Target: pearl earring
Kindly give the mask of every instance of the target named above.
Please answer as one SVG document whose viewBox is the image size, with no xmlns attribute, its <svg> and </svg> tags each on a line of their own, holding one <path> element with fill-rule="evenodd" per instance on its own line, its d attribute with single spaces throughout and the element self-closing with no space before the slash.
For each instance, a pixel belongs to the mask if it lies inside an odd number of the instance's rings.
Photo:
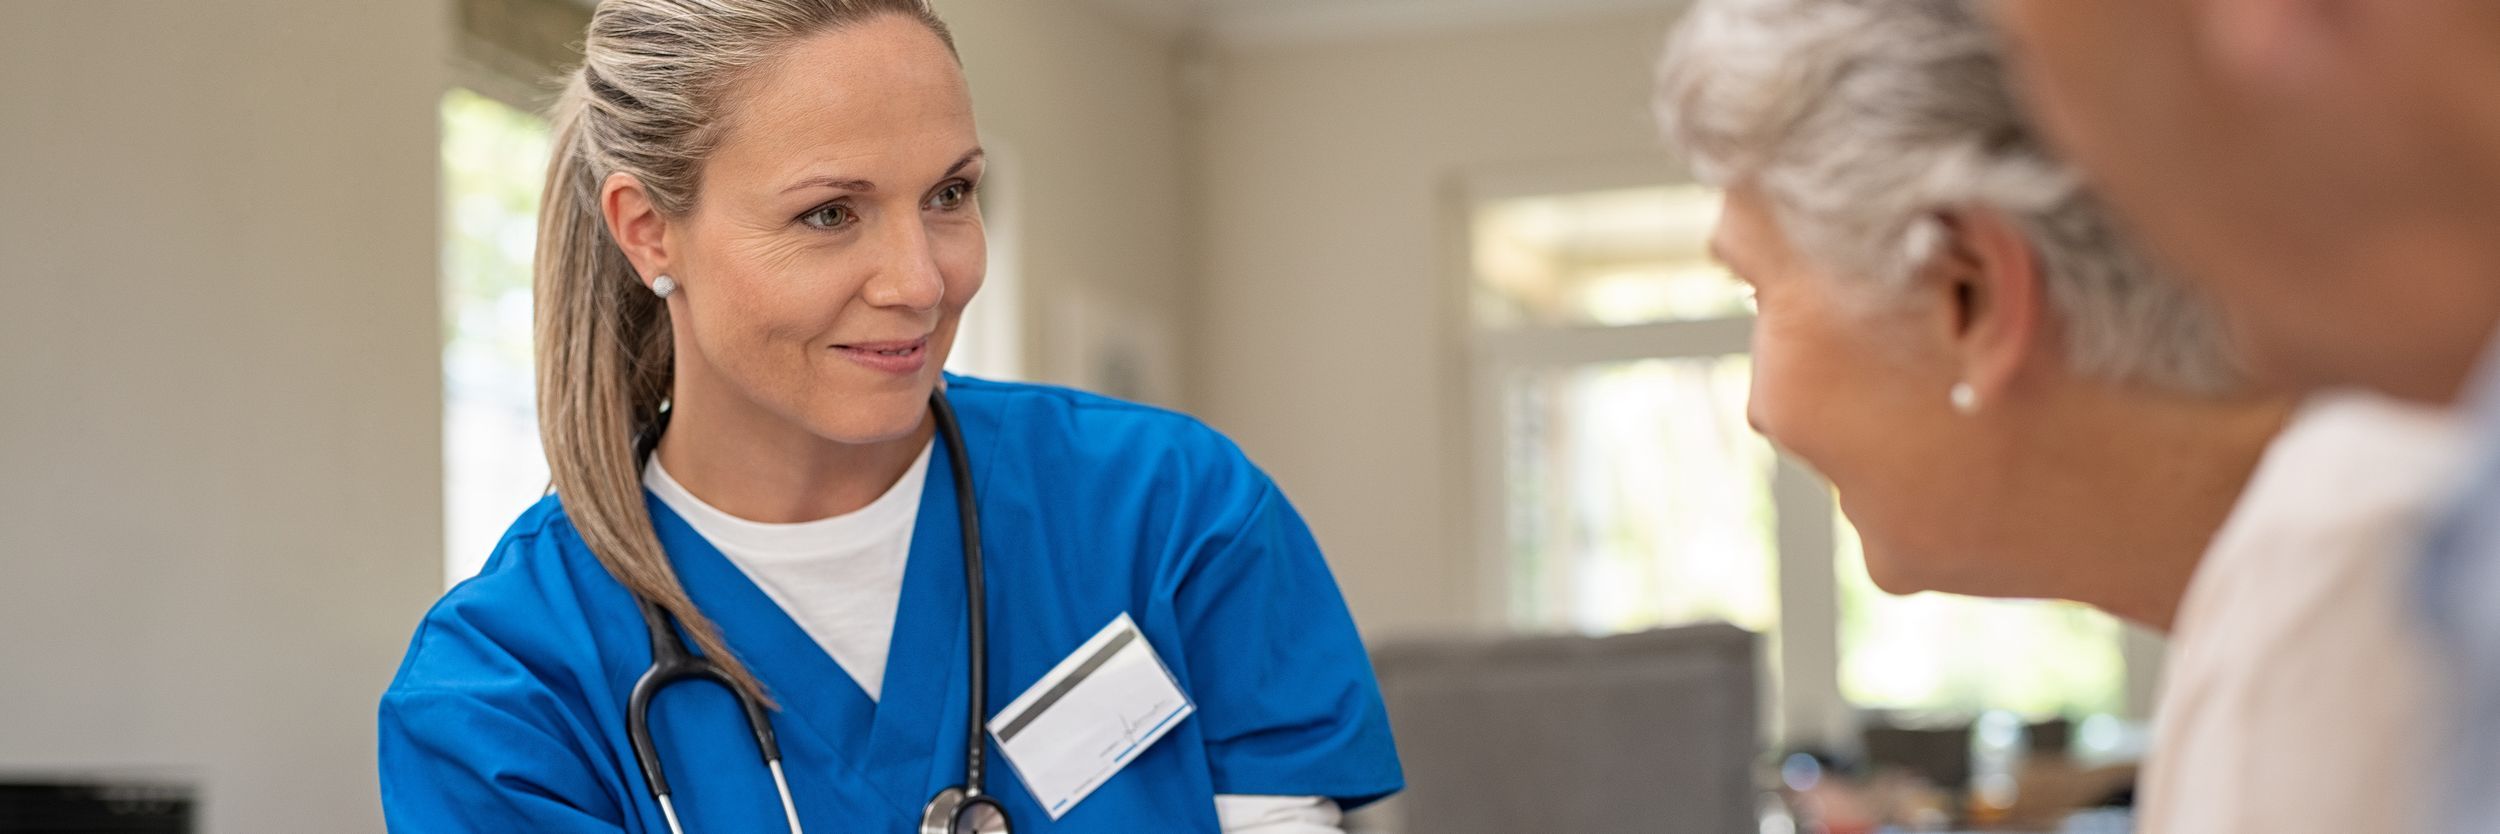
<svg viewBox="0 0 2500 834">
<path fill-rule="evenodd" d="M 666 299 L 675 293 L 678 288 L 678 283 L 673 277 L 663 274 L 654 279 L 650 287 L 651 291 L 659 298 Z"/>
<path fill-rule="evenodd" d="M 1976 414 L 1979 407 L 1979 398 L 1975 388 L 1965 381 L 1954 385 L 1950 391 L 1950 399 L 1953 409 L 1960 414 L 1967 416 Z"/>
</svg>

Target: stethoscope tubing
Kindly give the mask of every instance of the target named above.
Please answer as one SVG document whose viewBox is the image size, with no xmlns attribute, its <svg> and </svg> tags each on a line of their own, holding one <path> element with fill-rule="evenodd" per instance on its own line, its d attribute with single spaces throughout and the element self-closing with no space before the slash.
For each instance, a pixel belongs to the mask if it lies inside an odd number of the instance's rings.
<svg viewBox="0 0 2500 834">
<path fill-rule="evenodd" d="M 968 698 L 964 789 L 968 800 L 986 796 L 986 741 L 983 730 L 986 714 L 988 644 L 987 640 L 985 566 L 977 498 L 966 445 L 956 417 L 942 390 L 932 391 L 931 410 L 939 435 L 947 445 L 958 509 L 966 587 L 968 663 Z"/>
</svg>

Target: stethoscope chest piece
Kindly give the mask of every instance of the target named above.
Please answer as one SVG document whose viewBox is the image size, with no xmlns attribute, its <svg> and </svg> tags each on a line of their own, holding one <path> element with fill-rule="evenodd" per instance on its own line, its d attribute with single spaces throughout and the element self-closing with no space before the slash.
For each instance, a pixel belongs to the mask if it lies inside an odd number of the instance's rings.
<svg viewBox="0 0 2500 834">
<path fill-rule="evenodd" d="M 961 787 L 949 787 L 932 798 L 926 807 L 919 830 L 920 834 L 1013 834 L 1004 808 L 992 796 L 971 796 Z"/>
</svg>

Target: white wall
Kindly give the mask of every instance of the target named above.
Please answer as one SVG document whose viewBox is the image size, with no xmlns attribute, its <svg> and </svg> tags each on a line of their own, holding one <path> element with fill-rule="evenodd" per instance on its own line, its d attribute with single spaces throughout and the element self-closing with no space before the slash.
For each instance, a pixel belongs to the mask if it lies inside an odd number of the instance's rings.
<svg viewBox="0 0 2500 834">
<path fill-rule="evenodd" d="M 441 574 L 435 108 L 446 58 L 445 12 L 437 2 L 14 0 L 0 4 L 0 474 L 0 752 L 0 773 L 94 770 L 187 774 L 202 781 L 209 833 L 378 831 L 372 710 Z"/>
<path fill-rule="evenodd" d="M 939 0 L 938 9 L 953 30 L 964 59 L 982 132 L 995 157 L 994 255 L 1013 253 L 1013 261 L 993 261 L 994 277 L 1012 269 L 1022 285 L 1028 374 L 1045 381 L 1105 388 L 1104 351 L 1121 351 L 1133 365 L 1134 386 L 1113 383 L 1111 392 L 1171 405 L 1186 405 L 1180 377 L 1189 343 L 1182 336 L 1190 280 L 1183 121 L 1178 82 L 1180 54 L 1175 35 L 1129 24 L 1122 16 L 1076 0 Z M 1001 296 L 975 302 L 975 316 L 1008 302 Z"/>
<path fill-rule="evenodd" d="M 1483 627 L 1497 622 L 1475 555 L 1469 489 L 1465 321 L 1460 304 L 1466 266 L 1457 247 L 1457 192 L 1468 183 L 1594 170 L 1664 178 L 1673 174 L 1648 112 L 1651 69 L 1677 4 L 1663 1 L 1651 12 L 1411 36 L 1230 48 L 1215 57 L 1211 96 L 1197 123 L 1203 281 L 1195 305 L 1191 402 L 1269 467 L 1314 525 L 1365 628 L 1374 636 Z"/>
</svg>

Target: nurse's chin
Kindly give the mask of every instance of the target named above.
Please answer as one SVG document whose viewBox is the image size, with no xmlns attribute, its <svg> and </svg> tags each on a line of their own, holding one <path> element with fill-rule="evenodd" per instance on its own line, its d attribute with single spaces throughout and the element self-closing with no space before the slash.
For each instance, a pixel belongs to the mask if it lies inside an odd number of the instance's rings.
<svg viewBox="0 0 2500 834">
<path fill-rule="evenodd" d="M 870 445 L 905 440 L 921 432 L 930 422 L 929 397 L 934 385 L 917 390 L 860 392 L 845 392 L 824 398 L 804 419 L 809 432 L 829 441 L 850 445 Z"/>
</svg>

